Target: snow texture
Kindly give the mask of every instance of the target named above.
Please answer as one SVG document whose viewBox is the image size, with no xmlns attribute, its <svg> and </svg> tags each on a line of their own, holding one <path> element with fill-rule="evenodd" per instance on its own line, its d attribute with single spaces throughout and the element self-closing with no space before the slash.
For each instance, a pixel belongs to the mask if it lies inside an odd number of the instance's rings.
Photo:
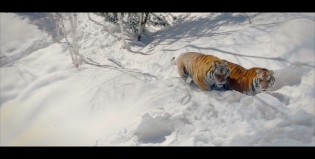
<svg viewBox="0 0 315 159">
<path fill-rule="evenodd" d="M 27 18 L 22 18 L 14 13 L 1 13 L 1 26 L 0 115 L 0 146 L 69 146 L 106 146 L 110 145 L 131 146 L 315 146 L 315 114 L 314 110 L 315 98 L 315 24 L 315 13 L 250 13 L 252 24 L 249 24 L 247 17 L 241 13 L 174 13 L 178 18 L 168 29 L 158 30 L 152 26 L 147 29 L 139 43 L 130 36 L 125 36 L 131 50 L 121 49 L 120 27 L 104 22 L 100 16 L 93 14 L 89 16 L 103 25 L 99 25 L 88 19 L 87 13 L 78 13 L 78 44 L 81 55 L 103 65 L 111 65 L 121 69 L 113 69 L 84 64 L 77 69 L 72 66 L 69 50 L 63 45 L 54 42 Z M 275 84 L 270 90 L 253 96 L 248 96 L 235 91 L 200 91 L 197 87 L 188 85 L 179 77 L 176 67 L 169 62 L 171 58 L 187 51 L 195 51 L 217 56 L 248 68 L 256 66 L 274 70 Z M 130 35 L 130 31 L 126 30 L 126 35 Z"/>
</svg>

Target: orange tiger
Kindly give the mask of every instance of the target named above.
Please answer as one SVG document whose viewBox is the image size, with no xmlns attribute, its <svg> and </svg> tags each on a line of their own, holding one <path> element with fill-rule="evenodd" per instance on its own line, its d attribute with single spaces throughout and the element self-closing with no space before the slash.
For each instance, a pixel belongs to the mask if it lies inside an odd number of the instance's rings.
<svg viewBox="0 0 315 159">
<path fill-rule="evenodd" d="M 228 62 L 228 68 L 230 69 L 231 73 L 227 80 L 227 89 L 231 90 L 235 90 L 248 95 L 254 95 L 270 88 L 274 85 L 275 79 L 273 75 L 273 71 L 263 68 L 257 67 L 253 67 L 249 69 L 245 69 L 245 68 L 237 64 L 231 63 L 233 62 Z"/>
<path fill-rule="evenodd" d="M 227 67 L 227 61 L 219 59 L 220 58 L 210 55 L 206 55 L 201 53 L 191 52 L 181 54 L 175 61 L 175 57 L 173 57 L 171 61 L 172 63 L 177 65 L 179 75 L 189 84 L 192 80 L 201 90 L 208 91 L 206 90 L 211 90 L 215 87 L 222 87 L 226 82 L 228 75 L 229 77 L 230 71 Z"/>
</svg>

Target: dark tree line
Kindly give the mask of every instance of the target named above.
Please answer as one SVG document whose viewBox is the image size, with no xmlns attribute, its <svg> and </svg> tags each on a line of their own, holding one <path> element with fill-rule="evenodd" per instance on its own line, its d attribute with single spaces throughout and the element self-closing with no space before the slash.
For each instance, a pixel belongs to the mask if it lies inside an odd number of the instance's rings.
<svg viewBox="0 0 315 159">
<path fill-rule="evenodd" d="M 121 19 L 124 22 L 122 23 L 128 27 L 126 28 L 131 30 L 135 38 L 139 41 L 141 41 L 141 36 L 142 38 L 144 31 L 145 33 L 145 27 L 151 25 L 164 28 L 170 26 L 169 21 L 168 19 L 167 21 L 167 16 L 171 16 L 169 17 L 173 19 L 171 20 L 176 20 L 177 18 L 171 14 L 160 14 L 148 12 L 143 12 L 145 13 L 121 13 Z M 95 13 L 105 18 L 103 19 L 108 22 L 112 23 L 116 25 L 120 25 L 119 22 L 119 18 L 118 13 L 112 12 L 103 12 L 99 13 Z"/>
</svg>

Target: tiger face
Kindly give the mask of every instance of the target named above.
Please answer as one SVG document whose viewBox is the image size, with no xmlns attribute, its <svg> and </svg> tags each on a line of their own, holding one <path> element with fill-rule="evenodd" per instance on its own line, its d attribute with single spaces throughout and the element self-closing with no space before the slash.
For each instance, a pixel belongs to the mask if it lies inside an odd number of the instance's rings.
<svg viewBox="0 0 315 159">
<path fill-rule="evenodd" d="M 209 76 L 210 79 L 213 80 L 215 86 L 220 88 L 226 83 L 227 79 L 228 78 L 230 74 L 230 70 L 227 66 L 227 61 L 223 60 L 221 61 L 212 63 L 213 71 L 210 71 Z"/>
<path fill-rule="evenodd" d="M 265 69 L 257 69 L 256 72 L 257 76 L 253 79 L 253 86 L 256 92 L 266 91 L 266 90 L 270 88 L 274 85 L 275 79 L 273 75 L 273 71 Z"/>
</svg>

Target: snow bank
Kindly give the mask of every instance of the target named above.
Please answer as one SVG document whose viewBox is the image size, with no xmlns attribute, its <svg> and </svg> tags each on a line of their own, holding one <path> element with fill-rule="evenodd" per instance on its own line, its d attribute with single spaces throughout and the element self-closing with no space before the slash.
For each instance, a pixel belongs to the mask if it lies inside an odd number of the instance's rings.
<svg viewBox="0 0 315 159">
<path fill-rule="evenodd" d="M 22 58 L 1 67 L 1 97 L 1 145 L 91 145 L 102 146 L 107 145 L 178 146 L 215 146 L 240 145 L 259 146 L 263 145 L 274 146 L 278 145 L 315 146 L 314 125 L 315 82 L 314 55 L 314 19 L 314 14 L 282 13 L 256 14 L 250 26 L 244 15 L 225 13 L 207 14 L 203 13 L 189 14 L 180 14 L 180 22 L 163 32 L 148 33 L 147 41 L 137 45 L 131 45 L 131 51 L 122 50 L 119 39 L 105 32 L 102 27 L 88 20 L 86 14 L 79 14 L 80 46 L 80 53 L 102 64 L 117 65 L 157 76 L 157 78 L 145 79 L 138 73 L 125 73 L 117 70 L 84 65 L 79 70 L 72 67 L 68 51 L 60 44 L 53 44 L 32 53 Z M 240 64 L 247 68 L 255 66 L 265 67 L 274 70 L 276 82 L 271 90 L 252 96 L 248 96 L 235 91 L 218 91 L 204 92 L 193 86 L 189 86 L 180 78 L 174 65 L 169 64 L 170 59 L 186 51 L 196 51 L 214 55 Z M 142 55 L 135 52 L 147 53 L 152 55 Z M 102 20 L 94 16 L 95 20 Z M 119 36 L 119 32 L 113 33 Z M 257 56 L 265 58 L 250 57 Z"/>
<path fill-rule="evenodd" d="M 6 55 L 11 55 L 11 54 L 14 50 L 23 48 L 26 46 L 24 45 L 29 45 L 40 38 L 45 34 L 39 30 L 35 25 L 30 24 L 28 19 L 22 19 L 14 13 L 1 13 L 0 16 L 1 16 L 0 21 L 1 19 L 0 25 L 1 25 L 0 29 L 1 35 L 1 52 Z"/>
</svg>

